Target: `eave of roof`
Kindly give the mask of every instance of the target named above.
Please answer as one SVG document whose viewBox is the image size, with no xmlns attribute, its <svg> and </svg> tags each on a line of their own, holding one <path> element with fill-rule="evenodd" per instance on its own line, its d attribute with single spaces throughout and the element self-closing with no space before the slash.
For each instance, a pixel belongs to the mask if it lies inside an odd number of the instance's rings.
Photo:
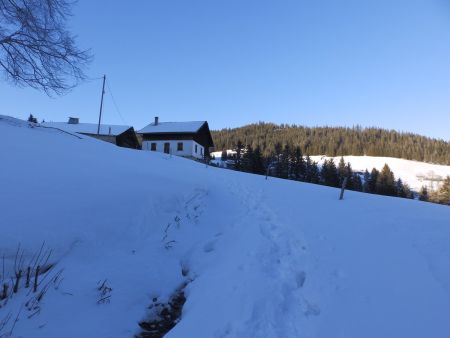
<svg viewBox="0 0 450 338">
<path fill-rule="evenodd" d="M 205 121 L 191 121 L 187 122 L 161 122 L 156 125 L 152 123 L 137 131 L 137 133 L 142 134 L 190 134 L 197 133 L 204 124 L 208 122 Z"/>
</svg>

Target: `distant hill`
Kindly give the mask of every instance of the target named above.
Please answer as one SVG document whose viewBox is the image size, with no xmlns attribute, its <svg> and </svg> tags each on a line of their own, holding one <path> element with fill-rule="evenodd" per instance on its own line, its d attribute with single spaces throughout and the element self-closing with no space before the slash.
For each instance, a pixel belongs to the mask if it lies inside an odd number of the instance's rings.
<svg viewBox="0 0 450 338">
<path fill-rule="evenodd" d="M 266 123 L 261 122 L 237 128 L 228 128 L 212 132 L 216 150 L 229 149 L 234 148 L 239 140 L 245 145 L 250 145 L 254 148 L 260 146 L 264 156 L 269 155 L 273 150 L 276 143 L 287 144 L 294 146 L 300 146 L 304 154 L 315 155 L 325 155 L 330 156 L 353 155 L 358 156 L 363 155 L 401 158 L 431 163 L 450 165 L 450 142 L 439 139 L 435 139 L 415 134 L 377 128 L 363 128 L 358 126 L 350 128 L 338 127 L 307 127 L 294 125 Z"/>
</svg>

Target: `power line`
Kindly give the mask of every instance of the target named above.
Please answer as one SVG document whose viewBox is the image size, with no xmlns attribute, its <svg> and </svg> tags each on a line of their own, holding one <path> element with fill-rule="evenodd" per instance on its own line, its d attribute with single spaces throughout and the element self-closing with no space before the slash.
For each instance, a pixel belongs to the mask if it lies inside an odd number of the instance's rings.
<svg viewBox="0 0 450 338">
<path fill-rule="evenodd" d="M 113 104 L 120 118 L 124 124 L 127 124 L 122 115 L 113 95 L 112 91 L 109 84 L 109 80 L 106 80 L 106 84 L 108 89 L 108 93 L 109 93 L 112 99 Z"/>
</svg>

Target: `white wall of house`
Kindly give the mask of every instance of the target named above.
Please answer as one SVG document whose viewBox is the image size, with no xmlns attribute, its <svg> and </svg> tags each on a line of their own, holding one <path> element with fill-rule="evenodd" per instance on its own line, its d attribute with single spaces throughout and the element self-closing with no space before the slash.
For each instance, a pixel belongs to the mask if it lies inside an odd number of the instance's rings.
<svg viewBox="0 0 450 338">
<path fill-rule="evenodd" d="M 160 152 L 164 152 L 166 142 L 170 145 L 169 150 L 172 155 L 188 157 L 192 157 L 202 159 L 204 155 L 204 147 L 198 143 L 192 140 L 154 140 L 150 141 L 142 141 L 142 150 L 152 151 L 152 142 L 156 145 L 155 151 Z M 178 150 L 178 143 L 183 143 L 183 150 Z"/>
</svg>

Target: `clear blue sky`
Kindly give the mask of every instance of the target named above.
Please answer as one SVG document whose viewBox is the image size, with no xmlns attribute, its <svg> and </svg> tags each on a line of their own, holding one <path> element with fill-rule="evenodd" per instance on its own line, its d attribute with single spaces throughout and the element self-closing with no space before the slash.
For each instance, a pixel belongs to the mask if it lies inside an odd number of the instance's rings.
<svg viewBox="0 0 450 338">
<path fill-rule="evenodd" d="M 79 0 L 70 23 L 81 47 L 90 47 L 95 57 L 87 74 L 93 78 L 107 74 L 114 97 L 126 123 L 141 129 L 157 115 L 163 121 L 194 120 L 208 120 L 212 128 L 232 127 L 259 121 L 308 125 L 352 126 L 358 124 L 413 132 L 450 140 L 450 3 L 446 0 L 319 0 L 315 1 L 213 0 L 90 1 Z M 30 89 L 16 88 L 0 82 L 0 113 L 25 118 L 30 112 L 42 119 L 57 121 L 66 120 L 66 116 L 79 116 L 83 122 L 96 122 L 102 82 L 95 80 L 82 85 L 63 97 L 49 98 L 43 93 Z M 109 96 L 105 96 L 104 123 L 123 124 Z"/>
</svg>

